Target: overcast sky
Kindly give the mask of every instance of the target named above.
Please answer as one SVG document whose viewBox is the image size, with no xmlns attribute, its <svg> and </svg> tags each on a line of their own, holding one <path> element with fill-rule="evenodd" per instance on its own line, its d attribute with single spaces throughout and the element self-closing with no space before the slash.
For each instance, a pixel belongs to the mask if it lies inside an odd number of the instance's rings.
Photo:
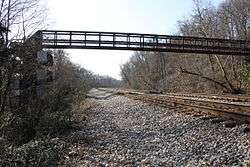
<svg viewBox="0 0 250 167">
<path fill-rule="evenodd" d="M 192 0 L 47 0 L 49 11 L 49 17 L 52 23 L 49 29 L 62 30 L 103 31 L 122 32 L 146 33 L 167 34 L 173 34 L 177 32 L 177 21 L 189 16 L 192 12 L 193 5 Z M 108 75 L 120 79 L 120 65 L 126 62 L 133 53 L 130 51 L 118 51 L 96 50 L 66 50 L 70 55 L 71 60 L 76 63 L 95 73 L 103 75 Z M 216 5 L 223 0 L 210 0 Z"/>
</svg>

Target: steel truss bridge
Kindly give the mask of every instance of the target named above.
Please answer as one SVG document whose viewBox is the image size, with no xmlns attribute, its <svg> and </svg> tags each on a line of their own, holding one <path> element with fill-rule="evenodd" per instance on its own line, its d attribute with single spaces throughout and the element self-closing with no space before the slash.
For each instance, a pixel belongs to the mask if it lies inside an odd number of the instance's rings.
<svg viewBox="0 0 250 167">
<path fill-rule="evenodd" d="M 44 30 L 40 30 L 33 36 L 39 39 L 41 47 L 51 49 L 97 49 L 120 50 L 147 51 L 165 52 L 186 53 L 210 54 L 229 55 L 250 55 L 250 41 L 240 40 L 236 40 L 213 38 L 208 38 L 185 36 L 172 36 L 166 35 L 148 34 L 130 33 L 108 32 L 77 31 L 64 31 Z"/>
</svg>

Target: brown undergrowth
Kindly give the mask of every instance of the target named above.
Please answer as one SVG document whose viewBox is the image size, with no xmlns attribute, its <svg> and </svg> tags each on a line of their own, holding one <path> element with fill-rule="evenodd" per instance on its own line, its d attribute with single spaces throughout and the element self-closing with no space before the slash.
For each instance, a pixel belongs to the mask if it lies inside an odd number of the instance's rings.
<svg viewBox="0 0 250 167">
<path fill-rule="evenodd" d="M 10 113 L 2 114 L 0 130 L 1 134 L 0 141 L 0 166 L 56 166 L 70 153 L 69 148 L 72 143 L 70 142 L 71 134 L 77 131 L 82 127 L 86 117 L 85 111 L 88 107 L 88 105 L 85 101 L 85 92 L 77 90 L 63 88 L 58 90 L 52 90 L 44 100 L 33 102 L 32 106 L 20 108 L 19 113 Z"/>
</svg>

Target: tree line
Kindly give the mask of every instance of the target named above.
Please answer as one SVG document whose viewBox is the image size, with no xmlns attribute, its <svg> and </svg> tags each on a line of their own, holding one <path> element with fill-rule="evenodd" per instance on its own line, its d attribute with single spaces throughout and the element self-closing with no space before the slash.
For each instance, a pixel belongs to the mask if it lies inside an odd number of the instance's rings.
<svg viewBox="0 0 250 167">
<path fill-rule="evenodd" d="M 55 78 L 54 79 L 54 83 L 52 84 L 55 84 L 57 88 L 62 87 L 67 87 L 80 88 L 80 87 L 87 91 L 91 89 L 91 88 L 106 87 L 119 87 L 121 83 L 120 82 L 120 81 L 111 77 L 107 76 L 103 76 L 95 74 L 92 72 L 86 69 L 85 68 L 71 62 L 71 61 L 68 57 L 68 53 L 62 50 L 57 50 L 53 51 L 50 51 L 54 58 L 54 63 L 53 67 L 52 67 Z"/>
<path fill-rule="evenodd" d="M 167 53 L 145 52 L 135 52 L 134 54 L 128 62 L 121 66 L 121 73 L 123 82 L 126 87 L 137 89 L 146 89 L 169 92 L 180 92 L 203 93 L 233 93 L 231 94 L 247 93 L 250 88 L 250 56 L 234 56 L 208 55 L 186 54 Z M 214 38 L 250 40 L 250 1 L 246 0 L 228 0 L 221 2 L 217 8 L 210 3 L 205 4 L 200 0 L 194 0 L 193 3 L 194 4 L 193 13 L 186 19 L 178 21 L 178 35 Z"/>
</svg>

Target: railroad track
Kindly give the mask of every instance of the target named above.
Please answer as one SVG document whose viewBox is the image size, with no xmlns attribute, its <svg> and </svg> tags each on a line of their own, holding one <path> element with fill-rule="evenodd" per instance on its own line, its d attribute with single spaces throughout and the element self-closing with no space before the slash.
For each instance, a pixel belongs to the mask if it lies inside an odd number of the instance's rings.
<svg viewBox="0 0 250 167">
<path fill-rule="evenodd" d="M 250 96 L 242 95 L 227 95 L 209 94 L 194 94 L 176 93 L 163 93 L 166 95 L 171 96 L 176 98 L 181 97 L 193 98 L 197 98 L 201 99 L 202 97 L 203 99 L 218 100 L 228 102 L 246 102 L 246 103 L 250 102 Z M 162 92 L 155 91 L 149 90 L 143 90 L 137 91 L 139 90 L 132 90 L 126 89 L 124 90 L 119 90 L 120 93 L 139 93 L 152 94 L 164 94 L 162 93 Z M 103 89 L 101 90 L 106 90 L 113 91 L 113 89 Z"/>
<path fill-rule="evenodd" d="M 248 96 L 243 96 L 237 95 L 239 96 L 227 95 L 212 95 L 196 94 L 179 94 L 170 93 L 166 94 L 166 95 L 178 97 L 182 97 L 197 98 L 201 98 L 213 100 L 219 100 L 227 102 L 250 102 L 250 97 Z"/>
<path fill-rule="evenodd" d="M 164 93 L 164 95 L 166 95 L 176 97 L 180 97 L 197 98 L 201 98 L 213 100 L 219 100 L 229 102 L 250 102 L 250 96 L 240 95 L 224 95 L 212 94 L 206 95 L 208 94 L 193 94 L 177 93 Z M 162 94 L 162 92 L 153 91 L 147 90 L 143 90 L 141 91 L 133 91 L 135 92 L 139 92 L 149 94 Z"/>
<path fill-rule="evenodd" d="M 244 96 L 224 96 L 212 95 L 190 94 L 176 94 L 172 93 L 164 94 L 160 94 L 156 92 L 148 91 L 123 90 L 118 90 L 102 89 L 110 92 L 111 91 L 115 92 L 116 94 L 123 95 L 136 100 L 140 100 L 145 102 L 154 104 L 166 107 L 178 107 L 187 109 L 189 111 L 191 110 L 196 113 L 200 113 L 203 115 L 214 115 L 229 119 L 235 121 L 250 124 L 250 97 Z"/>
</svg>

